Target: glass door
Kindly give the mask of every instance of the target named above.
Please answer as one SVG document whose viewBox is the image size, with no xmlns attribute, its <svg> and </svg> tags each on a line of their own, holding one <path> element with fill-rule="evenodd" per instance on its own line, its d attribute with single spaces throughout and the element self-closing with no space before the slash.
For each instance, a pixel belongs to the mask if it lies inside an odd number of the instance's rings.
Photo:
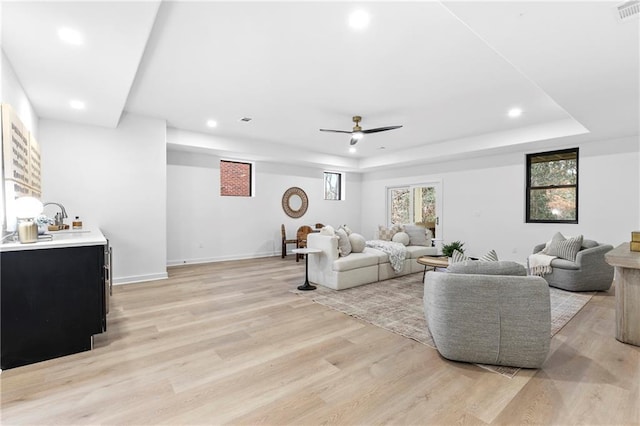
<svg viewBox="0 0 640 426">
<path fill-rule="evenodd" d="M 442 197 L 441 182 L 426 182 L 428 183 L 393 187 L 387 187 L 387 221 L 390 225 L 394 224 L 413 223 L 420 224 L 432 230 L 435 238 L 441 238 L 441 215 Z"/>
</svg>

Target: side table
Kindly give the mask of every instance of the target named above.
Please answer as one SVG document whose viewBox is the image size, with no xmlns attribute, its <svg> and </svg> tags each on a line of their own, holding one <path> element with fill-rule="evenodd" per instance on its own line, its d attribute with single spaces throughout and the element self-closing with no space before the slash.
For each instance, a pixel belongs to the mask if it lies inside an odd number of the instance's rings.
<svg viewBox="0 0 640 426">
<path fill-rule="evenodd" d="M 297 287 L 298 290 L 307 291 L 311 290 L 315 290 L 317 288 L 314 286 L 309 284 L 308 275 L 308 260 L 309 254 L 318 253 L 323 252 L 319 249 L 309 248 L 298 248 L 291 251 L 296 254 L 301 254 L 305 256 L 305 281 L 303 285 Z"/>
<path fill-rule="evenodd" d="M 631 252 L 629 243 L 623 243 L 604 255 L 607 263 L 615 267 L 615 274 L 614 279 L 615 287 L 616 309 L 616 339 L 621 342 L 638 346 L 640 346 L 640 252 Z"/>
</svg>

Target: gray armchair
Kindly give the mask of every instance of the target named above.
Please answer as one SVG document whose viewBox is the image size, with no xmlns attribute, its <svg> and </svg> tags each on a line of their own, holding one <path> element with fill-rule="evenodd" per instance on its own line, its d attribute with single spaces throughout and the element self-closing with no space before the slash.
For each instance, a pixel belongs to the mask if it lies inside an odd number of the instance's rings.
<svg viewBox="0 0 640 426">
<path fill-rule="evenodd" d="M 529 368 L 538 368 L 543 364 L 548 354 L 551 337 L 551 321 L 549 287 L 540 276 L 480 275 L 436 272 L 430 271 L 425 275 L 424 298 L 425 317 L 438 351 L 444 358 L 459 361 Z"/>
<path fill-rule="evenodd" d="M 613 249 L 613 245 L 600 244 L 593 240 L 583 240 L 582 246 L 580 250 L 577 254 L 575 262 L 569 260 L 558 258 L 551 261 L 552 273 L 543 275 L 543 278 L 547 281 L 550 286 L 570 291 L 607 291 L 612 284 L 614 272 L 614 268 L 605 261 L 604 254 Z M 535 246 L 533 250 L 534 254 L 544 250 L 545 244 L 543 243 Z"/>
</svg>

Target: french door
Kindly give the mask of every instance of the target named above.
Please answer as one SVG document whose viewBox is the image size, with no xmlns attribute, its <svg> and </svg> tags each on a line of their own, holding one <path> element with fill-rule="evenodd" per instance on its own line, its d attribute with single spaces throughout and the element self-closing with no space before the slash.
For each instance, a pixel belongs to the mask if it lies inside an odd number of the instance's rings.
<svg viewBox="0 0 640 426">
<path fill-rule="evenodd" d="M 387 216 L 386 220 L 388 224 L 400 224 L 413 223 L 424 224 L 424 226 L 431 229 L 434 234 L 434 238 L 441 238 L 442 190 L 442 185 L 440 181 L 436 181 L 419 184 L 387 187 Z"/>
</svg>

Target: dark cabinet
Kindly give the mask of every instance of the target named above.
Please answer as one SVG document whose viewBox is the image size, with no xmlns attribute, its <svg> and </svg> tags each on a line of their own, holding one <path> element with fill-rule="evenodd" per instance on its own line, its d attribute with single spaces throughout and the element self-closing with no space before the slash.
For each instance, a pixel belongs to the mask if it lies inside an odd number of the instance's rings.
<svg viewBox="0 0 640 426">
<path fill-rule="evenodd" d="M 0 263 L 1 369 L 7 369 L 83 351 L 91 349 L 93 335 L 102 332 L 106 326 L 105 273 L 105 245 L 12 251 L 0 253 Z"/>
</svg>

